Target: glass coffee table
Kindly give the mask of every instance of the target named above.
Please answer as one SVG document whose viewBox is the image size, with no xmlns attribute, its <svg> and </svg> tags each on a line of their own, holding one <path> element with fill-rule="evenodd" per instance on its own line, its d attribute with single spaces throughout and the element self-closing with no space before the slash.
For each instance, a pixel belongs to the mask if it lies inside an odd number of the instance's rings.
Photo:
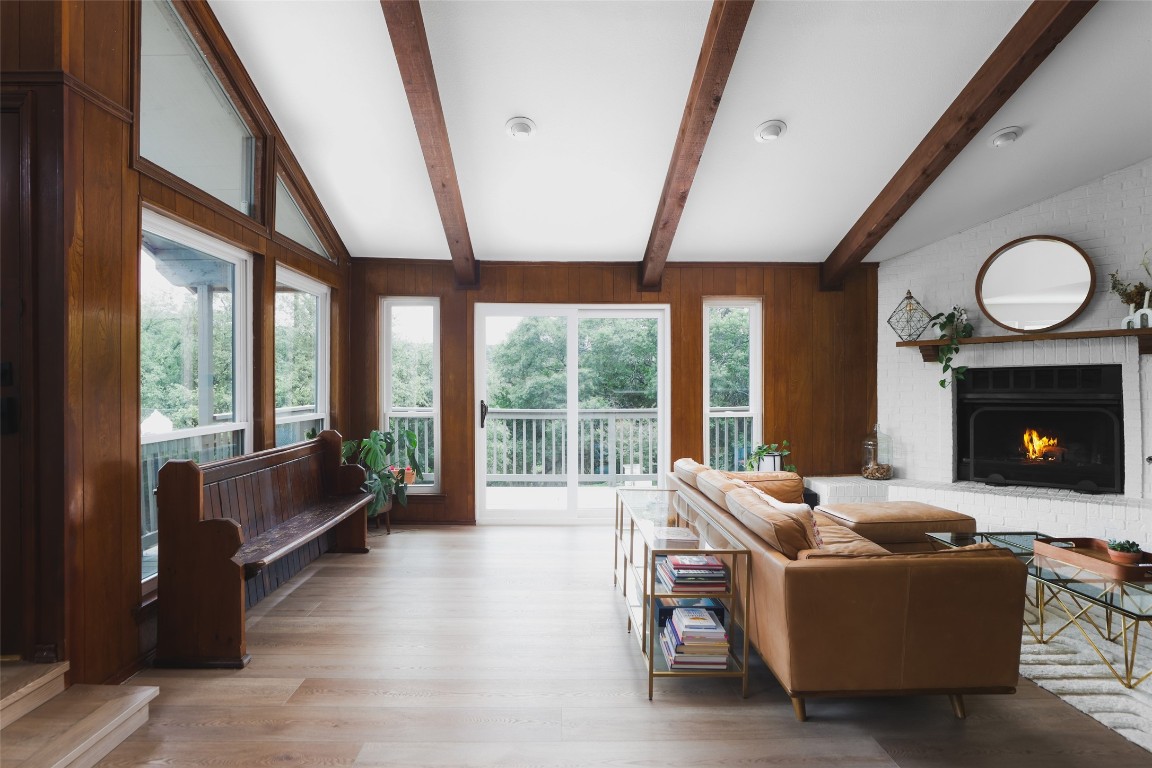
<svg viewBox="0 0 1152 768">
<path fill-rule="evenodd" d="M 1047 555 L 1036 555 L 1033 546 L 1036 538 L 1052 538 L 1040 532 L 1023 532 L 984 532 L 967 534 L 929 533 L 929 538 L 947 547 L 957 547 L 986 542 L 1009 549 L 1026 564 L 1032 587 L 1028 599 L 1037 617 L 1031 622 L 1025 617 L 1025 626 L 1038 643 L 1047 643 L 1069 627 L 1076 627 L 1121 684 L 1133 689 L 1152 676 L 1152 669 L 1141 674 L 1136 670 L 1137 650 L 1141 626 L 1152 631 L 1152 581 L 1139 583 L 1109 578 L 1080 566 L 1066 563 Z M 1119 668 L 1102 650 L 1097 639 L 1121 645 L 1123 661 Z"/>
</svg>

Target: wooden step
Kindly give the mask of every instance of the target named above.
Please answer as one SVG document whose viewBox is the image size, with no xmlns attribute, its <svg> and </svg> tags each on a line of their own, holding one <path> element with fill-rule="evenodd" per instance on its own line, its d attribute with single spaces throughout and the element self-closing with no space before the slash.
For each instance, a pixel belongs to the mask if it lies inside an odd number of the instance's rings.
<svg viewBox="0 0 1152 768">
<path fill-rule="evenodd" d="M 20 661 L 5 661 L 0 664 L 0 728 L 4 728 L 65 690 L 65 673 L 69 668 L 69 662 L 49 664 L 37 664 Z"/>
<path fill-rule="evenodd" d="M 120 686 L 74 685 L 14 723 L 4 728 L 0 738 L 3 743 L 2 768 L 86 768 L 94 765 L 149 719 L 149 703 L 158 693 L 159 689 L 151 686 Z"/>
</svg>

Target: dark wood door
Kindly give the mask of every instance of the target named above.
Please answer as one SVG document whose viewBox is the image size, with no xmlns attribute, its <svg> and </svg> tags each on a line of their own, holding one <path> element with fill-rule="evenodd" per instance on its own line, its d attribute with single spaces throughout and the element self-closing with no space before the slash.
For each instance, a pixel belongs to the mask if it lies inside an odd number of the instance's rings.
<svg viewBox="0 0 1152 768">
<path fill-rule="evenodd" d="M 22 447 L 20 437 L 20 404 L 22 299 L 21 293 L 22 179 L 26 178 L 27 168 L 21 161 L 21 147 L 24 140 L 19 110 L 5 108 L 0 113 L 0 141 L 2 148 L 0 159 L 0 401 L 2 408 L 0 415 L 0 559 L 0 653 L 25 655 L 25 609 L 24 550 Z"/>
</svg>

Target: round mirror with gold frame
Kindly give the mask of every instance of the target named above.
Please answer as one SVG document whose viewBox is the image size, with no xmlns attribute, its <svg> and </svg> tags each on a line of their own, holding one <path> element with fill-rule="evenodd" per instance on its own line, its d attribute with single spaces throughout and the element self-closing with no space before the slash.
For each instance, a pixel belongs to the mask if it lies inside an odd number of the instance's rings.
<svg viewBox="0 0 1152 768">
<path fill-rule="evenodd" d="M 976 297 L 982 311 L 991 321 L 1008 330 L 1023 333 L 1035 333 L 1051 330 L 1071 322 L 1087 307 L 1095 291 L 1095 271 L 1090 258 L 1082 249 L 1065 239 L 1053 236 L 1032 236 L 1011 241 L 994 252 L 982 266 L 976 281 Z"/>
</svg>

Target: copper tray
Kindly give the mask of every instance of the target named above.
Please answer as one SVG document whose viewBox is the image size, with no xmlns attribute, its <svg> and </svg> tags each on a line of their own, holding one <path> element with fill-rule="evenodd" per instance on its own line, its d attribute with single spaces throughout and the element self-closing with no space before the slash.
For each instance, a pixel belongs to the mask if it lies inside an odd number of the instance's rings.
<svg viewBox="0 0 1152 768">
<path fill-rule="evenodd" d="M 1090 538 L 1036 538 L 1034 545 L 1034 555 L 1044 556 L 1056 561 L 1082 568 L 1092 573 L 1120 581 L 1135 582 L 1143 582 L 1152 581 L 1152 554 L 1145 552 L 1139 564 L 1123 564 L 1112 561 L 1108 554 L 1106 540 Z M 1058 543 L 1072 546 L 1056 546 Z"/>
</svg>

